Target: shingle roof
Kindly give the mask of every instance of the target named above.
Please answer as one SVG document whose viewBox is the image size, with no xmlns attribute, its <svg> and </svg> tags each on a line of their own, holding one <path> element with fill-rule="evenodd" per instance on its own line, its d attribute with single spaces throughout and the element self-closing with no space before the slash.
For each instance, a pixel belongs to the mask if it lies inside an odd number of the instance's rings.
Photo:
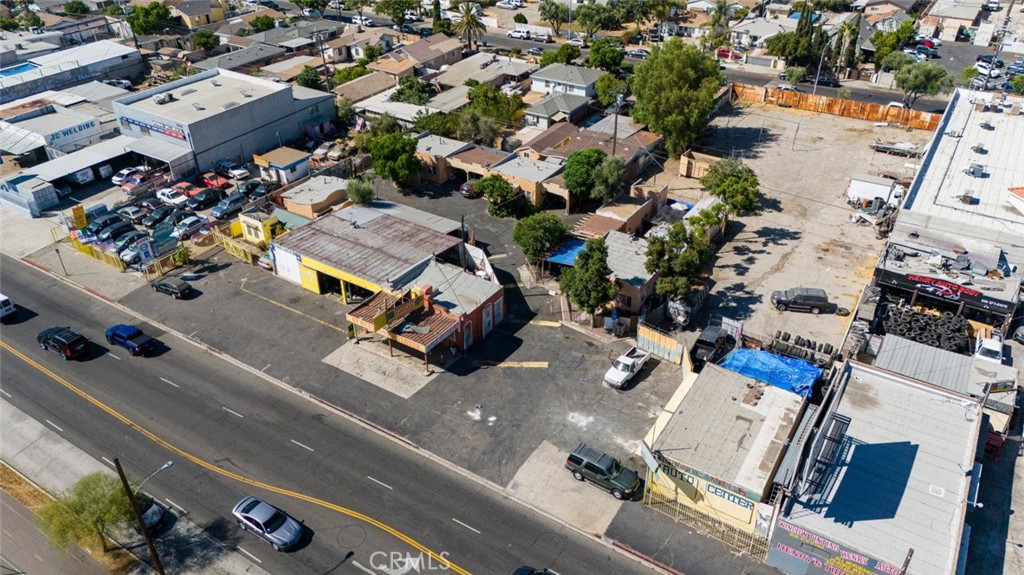
<svg viewBox="0 0 1024 575">
<path fill-rule="evenodd" d="M 353 102 L 358 102 L 365 99 L 395 87 L 395 78 L 383 72 L 372 72 L 372 73 L 350 81 L 335 88 L 333 92 L 340 97 L 344 97 Z"/>
<path fill-rule="evenodd" d="M 432 60 L 450 51 L 462 49 L 462 41 L 458 39 L 449 37 L 443 34 L 436 34 L 419 40 L 402 48 L 402 51 L 415 61 L 421 64 Z"/>
<path fill-rule="evenodd" d="M 562 64 L 553 64 L 541 69 L 533 74 L 532 78 L 564 83 L 575 86 L 587 86 L 596 83 L 599 73 L 595 70 L 588 68 L 579 66 Z"/>
<path fill-rule="evenodd" d="M 525 114 L 549 118 L 560 112 L 567 114 L 587 105 L 591 99 L 586 97 L 567 93 L 555 93 L 547 96 L 526 110 Z"/>
<path fill-rule="evenodd" d="M 286 49 L 261 43 L 256 43 L 250 47 L 197 62 L 194 66 L 202 70 L 209 70 L 220 68 L 231 70 L 271 60 L 285 53 Z"/>
<path fill-rule="evenodd" d="M 172 4 L 171 8 L 189 16 L 195 16 L 209 14 L 211 10 L 210 0 L 187 0 L 173 5 Z"/>
</svg>

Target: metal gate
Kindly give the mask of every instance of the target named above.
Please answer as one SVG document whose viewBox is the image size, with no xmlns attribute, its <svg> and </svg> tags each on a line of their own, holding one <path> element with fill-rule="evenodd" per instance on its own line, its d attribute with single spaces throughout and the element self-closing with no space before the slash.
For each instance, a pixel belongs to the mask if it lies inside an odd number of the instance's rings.
<svg viewBox="0 0 1024 575">
<path fill-rule="evenodd" d="M 678 365 L 681 365 L 684 348 L 684 344 L 671 335 L 641 321 L 637 329 L 637 346 L 654 354 L 663 359 Z"/>
</svg>

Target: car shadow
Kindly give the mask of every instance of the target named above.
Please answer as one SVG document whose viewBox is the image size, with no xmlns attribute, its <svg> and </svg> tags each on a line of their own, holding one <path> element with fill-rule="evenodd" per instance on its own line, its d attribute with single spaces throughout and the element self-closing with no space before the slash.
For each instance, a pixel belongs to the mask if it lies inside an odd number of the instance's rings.
<svg viewBox="0 0 1024 575">
<path fill-rule="evenodd" d="M 87 349 L 76 357 L 75 360 L 81 362 L 86 362 L 95 360 L 108 354 L 112 350 L 99 342 L 91 341 Z"/>
<path fill-rule="evenodd" d="M 15 304 L 15 311 L 3 319 L 3 325 L 17 325 L 26 323 L 39 315 L 31 309 Z"/>
<path fill-rule="evenodd" d="M 160 340 L 154 339 L 154 346 L 144 357 L 150 358 L 154 358 L 162 356 L 173 349 Z"/>
<path fill-rule="evenodd" d="M 626 381 L 624 385 L 615 391 L 622 392 L 627 392 L 638 387 L 650 377 L 660 364 L 660 361 L 656 358 L 652 356 L 643 367 L 643 368 L 637 375 Z"/>
<path fill-rule="evenodd" d="M 302 526 L 302 533 L 299 539 L 295 545 L 284 552 L 288 553 L 295 553 L 307 547 L 312 543 L 315 533 L 309 526 L 303 523 Z"/>
</svg>

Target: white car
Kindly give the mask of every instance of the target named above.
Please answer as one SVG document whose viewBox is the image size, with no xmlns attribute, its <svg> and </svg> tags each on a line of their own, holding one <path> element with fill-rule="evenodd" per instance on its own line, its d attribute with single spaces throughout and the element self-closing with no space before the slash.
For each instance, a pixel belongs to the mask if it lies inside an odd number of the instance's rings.
<svg viewBox="0 0 1024 575">
<path fill-rule="evenodd" d="M 353 16 L 352 21 L 355 24 L 368 27 L 372 27 L 376 26 L 375 22 L 371 18 L 363 16 L 364 17 L 358 16 Z"/>
<path fill-rule="evenodd" d="M 566 43 L 580 48 L 586 48 L 586 41 L 581 38 L 573 38 Z"/>
<path fill-rule="evenodd" d="M 327 4 L 327 8 L 334 10 L 346 10 L 345 2 L 337 0 L 333 0 Z"/>
<path fill-rule="evenodd" d="M 312 8 L 304 8 L 302 11 L 303 16 L 311 18 L 320 18 L 322 15 L 319 10 Z"/>
<path fill-rule="evenodd" d="M 136 173 L 142 173 L 146 171 L 146 166 L 136 166 L 123 169 L 116 173 L 111 179 L 111 183 L 118 186 L 122 185 L 132 175 Z"/>
<path fill-rule="evenodd" d="M 230 160 L 221 160 L 216 163 L 214 171 L 222 176 L 241 180 L 249 177 L 250 173 L 246 168 Z"/>
<path fill-rule="evenodd" d="M 179 191 L 171 188 L 164 188 L 156 192 L 156 197 L 166 204 L 178 207 L 182 206 L 187 202 L 189 198 Z"/>
<path fill-rule="evenodd" d="M 171 234 L 171 237 L 181 240 L 187 239 L 205 225 L 208 220 L 202 216 L 190 216 L 177 224 Z"/>
<path fill-rule="evenodd" d="M 1002 364 L 1004 359 L 1003 350 L 1003 341 L 1001 337 L 995 335 L 990 338 L 977 337 L 975 358 L 988 360 Z"/>
<path fill-rule="evenodd" d="M 403 15 L 405 22 L 420 22 L 424 20 L 416 11 L 408 10 Z"/>
<path fill-rule="evenodd" d="M 936 48 L 942 46 L 942 41 L 938 38 L 925 35 L 918 35 L 915 40 L 919 42 L 922 40 L 927 40 L 931 42 Z"/>
<path fill-rule="evenodd" d="M 515 29 L 507 32 L 507 36 L 510 38 L 521 39 L 530 39 L 530 31 L 523 29 Z"/>
<path fill-rule="evenodd" d="M 981 76 L 989 78 L 998 78 L 1002 76 L 1002 72 L 1001 72 L 995 67 L 983 62 L 977 62 L 974 66 Z"/>
<path fill-rule="evenodd" d="M 500 9 L 510 10 L 514 10 L 519 7 L 507 1 L 496 2 L 495 6 Z"/>
</svg>

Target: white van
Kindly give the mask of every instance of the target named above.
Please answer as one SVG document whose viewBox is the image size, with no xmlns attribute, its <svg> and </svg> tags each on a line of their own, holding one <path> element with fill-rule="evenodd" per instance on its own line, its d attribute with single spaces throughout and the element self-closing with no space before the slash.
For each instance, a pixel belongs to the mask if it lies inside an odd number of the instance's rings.
<svg viewBox="0 0 1024 575">
<path fill-rule="evenodd" d="M 14 314 L 16 310 L 15 306 L 11 299 L 0 293 L 0 323 L 5 323 L 8 317 Z"/>
</svg>

